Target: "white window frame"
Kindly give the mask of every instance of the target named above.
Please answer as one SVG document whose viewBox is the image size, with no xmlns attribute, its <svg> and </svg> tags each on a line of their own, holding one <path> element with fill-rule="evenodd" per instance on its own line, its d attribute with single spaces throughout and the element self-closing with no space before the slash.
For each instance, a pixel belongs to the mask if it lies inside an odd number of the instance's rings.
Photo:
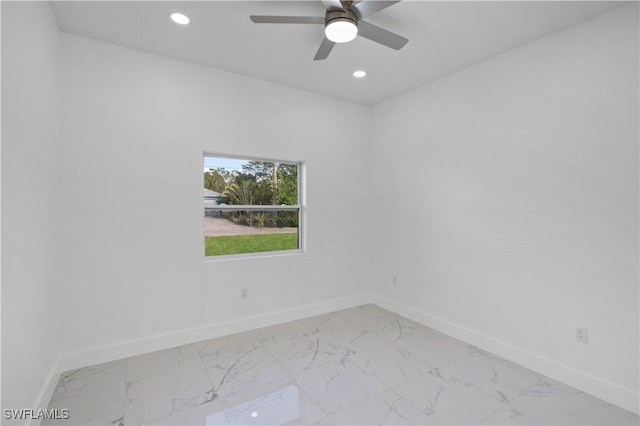
<svg viewBox="0 0 640 426">
<path fill-rule="evenodd" d="M 254 258 L 273 257 L 302 254 L 306 251 L 306 225 L 305 202 L 304 181 L 306 170 L 305 161 L 297 161 L 277 159 L 273 159 L 214 153 L 205 151 L 202 158 L 203 164 L 206 157 L 210 157 L 223 158 L 246 161 L 255 161 L 293 165 L 297 166 L 297 204 L 293 205 L 220 205 L 210 209 L 218 211 L 298 211 L 298 249 L 290 250 L 282 250 L 235 254 L 212 256 L 204 256 L 204 262 L 212 262 L 243 259 Z M 205 216 L 206 208 L 202 208 L 202 249 L 201 254 L 205 252 L 206 239 L 205 230 Z"/>
</svg>

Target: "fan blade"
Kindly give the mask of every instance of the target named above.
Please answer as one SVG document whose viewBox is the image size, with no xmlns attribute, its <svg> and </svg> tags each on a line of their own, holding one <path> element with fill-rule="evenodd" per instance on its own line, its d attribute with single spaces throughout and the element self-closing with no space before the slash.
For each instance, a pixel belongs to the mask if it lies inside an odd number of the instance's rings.
<svg viewBox="0 0 640 426">
<path fill-rule="evenodd" d="M 322 41 L 314 58 L 314 60 L 323 60 L 327 58 L 335 43 L 324 37 L 323 41 Z"/>
<path fill-rule="evenodd" d="M 400 50 L 409 40 L 403 37 L 365 21 L 359 21 L 358 26 L 358 35 L 396 50 Z"/>
<path fill-rule="evenodd" d="M 295 16 L 274 16 L 254 15 L 250 15 L 251 21 L 255 23 L 265 23 L 288 24 L 324 24 L 324 17 L 317 17 Z"/>
<path fill-rule="evenodd" d="M 343 6 L 340 0 L 322 0 L 323 5 L 324 7 L 327 11 L 340 10 L 344 10 Z"/>
<path fill-rule="evenodd" d="M 400 0 L 383 1 L 373 0 L 362 0 L 356 4 L 351 7 L 352 10 L 355 9 L 361 18 L 367 17 L 382 10 L 399 2 Z"/>
</svg>

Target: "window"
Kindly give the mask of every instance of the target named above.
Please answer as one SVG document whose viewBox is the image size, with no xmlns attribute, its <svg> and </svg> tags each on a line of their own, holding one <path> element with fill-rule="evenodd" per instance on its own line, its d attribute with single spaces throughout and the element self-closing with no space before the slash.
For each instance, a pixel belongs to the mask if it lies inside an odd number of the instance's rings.
<svg viewBox="0 0 640 426">
<path fill-rule="evenodd" d="M 299 252 L 301 248 L 301 204 L 300 163 L 236 158 L 204 154 L 204 249 L 206 257 L 271 252 Z"/>
</svg>

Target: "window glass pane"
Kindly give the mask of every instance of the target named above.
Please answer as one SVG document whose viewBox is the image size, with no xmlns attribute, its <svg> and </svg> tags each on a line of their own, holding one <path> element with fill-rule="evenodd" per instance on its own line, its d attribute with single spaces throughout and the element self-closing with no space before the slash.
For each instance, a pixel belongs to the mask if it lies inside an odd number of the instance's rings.
<svg viewBox="0 0 640 426">
<path fill-rule="evenodd" d="M 206 156 L 204 162 L 204 188 L 219 193 L 219 204 L 236 205 L 298 205 L 298 164 L 212 157 Z"/>
<path fill-rule="evenodd" d="M 222 211 L 205 207 L 205 256 L 211 256 L 289 250 L 297 250 L 299 246 L 298 211 L 241 211 L 237 210 L 229 211 Z"/>
<path fill-rule="evenodd" d="M 299 231 L 300 211 L 298 175 L 299 171 L 299 164 L 293 163 L 219 157 L 204 155 L 204 202 L 205 256 L 217 256 L 234 254 L 266 252 L 299 249 Z M 234 209 L 233 206 L 256 206 L 252 209 Z"/>
</svg>

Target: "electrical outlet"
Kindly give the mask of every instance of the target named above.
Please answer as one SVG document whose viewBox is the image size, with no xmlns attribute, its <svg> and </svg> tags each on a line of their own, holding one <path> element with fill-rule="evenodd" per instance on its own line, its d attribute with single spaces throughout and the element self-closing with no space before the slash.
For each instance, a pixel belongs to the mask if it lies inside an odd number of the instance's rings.
<svg viewBox="0 0 640 426">
<path fill-rule="evenodd" d="M 588 330 L 585 328 L 580 327 L 576 327 L 576 340 L 579 342 L 584 343 L 588 343 Z"/>
<path fill-rule="evenodd" d="M 392 279 L 392 285 L 396 286 L 398 285 L 398 281 L 396 276 L 393 276 Z"/>
<path fill-rule="evenodd" d="M 248 289 L 244 288 L 242 289 L 241 290 L 241 299 L 247 299 L 248 297 Z"/>
</svg>

